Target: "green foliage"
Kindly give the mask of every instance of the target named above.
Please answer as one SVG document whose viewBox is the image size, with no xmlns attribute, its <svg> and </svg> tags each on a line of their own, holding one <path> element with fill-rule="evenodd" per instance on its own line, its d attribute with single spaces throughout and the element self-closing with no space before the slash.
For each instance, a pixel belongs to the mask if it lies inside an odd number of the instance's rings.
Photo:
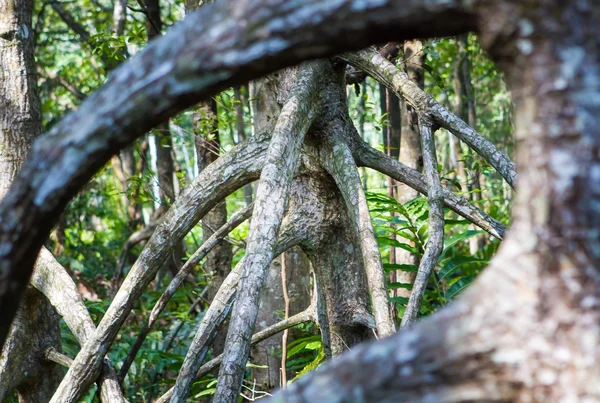
<svg viewBox="0 0 600 403">
<path fill-rule="evenodd" d="M 425 294 L 420 314 L 427 315 L 436 311 L 467 288 L 486 265 L 497 247 L 497 240 L 490 241 L 488 236 L 486 245 L 473 256 L 470 256 L 468 240 L 483 233 L 485 231 L 468 229 L 466 220 L 456 219 L 451 211 L 446 210 L 445 235 L 444 248 Z M 420 197 L 402 205 L 394 199 L 384 194 L 368 192 L 367 195 L 375 231 L 384 261 L 383 266 L 386 272 L 401 271 L 415 273 L 418 269 L 416 265 L 401 263 L 389 264 L 390 247 L 403 248 L 421 259 L 427 241 L 428 215 L 428 207 L 426 198 Z M 409 299 L 403 297 L 392 297 L 391 301 L 395 303 L 400 318 Z M 388 282 L 388 289 L 413 289 L 411 284 L 396 282 Z"/>
</svg>

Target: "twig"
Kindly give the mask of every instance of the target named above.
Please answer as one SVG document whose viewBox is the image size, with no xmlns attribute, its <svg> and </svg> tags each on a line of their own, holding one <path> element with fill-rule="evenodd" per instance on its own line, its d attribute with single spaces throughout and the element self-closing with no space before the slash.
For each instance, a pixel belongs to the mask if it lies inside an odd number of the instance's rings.
<svg viewBox="0 0 600 403">
<path fill-rule="evenodd" d="M 288 319 L 289 315 L 290 303 L 287 286 L 286 259 L 286 253 L 284 252 L 281 256 L 281 272 L 282 290 L 284 302 L 284 319 Z M 286 372 L 287 352 L 288 330 L 289 329 L 285 329 L 282 336 L 282 344 L 281 373 L 280 385 L 282 389 L 286 387 L 287 383 L 287 370 Z"/>
</svg>

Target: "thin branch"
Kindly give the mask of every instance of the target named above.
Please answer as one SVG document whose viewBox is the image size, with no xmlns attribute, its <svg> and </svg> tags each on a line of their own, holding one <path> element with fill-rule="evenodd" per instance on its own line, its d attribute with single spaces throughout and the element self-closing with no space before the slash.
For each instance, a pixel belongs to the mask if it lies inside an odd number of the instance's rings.
<svg viewBox="0 0 600 403">
<path fill-rule="evenodd" d="M 50 347 L 44 351 L 44 358 L 49 361 L 56 363 L 67 368 L 69 368 L 73 361 L 71 358 L 64 354 L 59 352 L 54 348 Z"/>
<path fill-rule="evenodd" d="M 122 249 L 117 262 L 111 283 L 111 294 L 114 295 L 117 291 L 119 287 L 122 274 L 128 257 L 129 251 L 131 248 L 139 243 L 150 239 L 155 230 L 162 220 L 162 216 L 160 218 L 153 220 L 141 229 L 133 233 L 129 236 Z"/>
<path fill-rule="evenodd" d="M 246 364 L 250 351 L 250 340 L 258 312 L 261 293 L 272 258 L 277 234 L 283 218 L 288 199 L 291 182 L 299 163 L 299 156 L 305 135 L 316 116 L 320 103 L 319 85 L 323 77 L 324 61 L 305 62 L 297 68 L 296 80 L 288 98 L 279 115 L 267 153 L 266 162 L 257 187 L 254 212 L 248 237 L 244 268 L 239 293 L 229 326 L 225 347 L 223 360 L 225 365 L 221 366 L 214 399 L 220 402 L 234 402 L 239 394 Z"/>
<path fill-rule="evenodd" d="M 284 251 L 281 256 L 281 273 L 282 291 L 284 302 L 284 320 L 289 318 L 290 303 L 287 286 L 286 255 Z M 281 376 L 280 387 L 284 389 L 287 384 L 287 373 L 286 369 L 287 365 L 287 351 L 288 333 L 288 329 L 285 329 L 282 336 L 281 361 Z"/>
<path fill-rule="evenodd" d="M 62 2 L 55 1 L 51 1 L 50 3 L 52 7 L 57 13 L 66 25 L 74 32 L 79 36 L 82 42 L 87 42 L 91 36 L 87 29 L 83 25 L 79 24 L 76 20 L 63 6 Z"/>
<path fill-rule="evenodd" d="M 204 316 L 200 324 L 186 355 L 173 390 L 174 397 L 172 401 L 185 401 L 191 385 L 201 365 L 210 343 L 209 333 L 213 327 L 214 318 L 225 309 L 226 303 L 234 298 L 238 289 L 242 269 L 245 265 L 246 255 L 235 267 L 229 274 L 223 282 Z M 297 230 L 296 223 L 281 228 L 277 243 L 273 252 L 277 255 L 292 247 L 297 245 L 302 239 L 302 233 Z"/>
<path fill-rule="evenodd" d="M 431 273 L 435 266 L 443 249 L 444 227 L 444 196 L 439 176 L 434 137 L 430 119 L 426 116 L 419 116 L 419 125 L 423 157 L 423 163 L 428 190 L 429 218 L 428 239 L 424 254 L 421 260 L 406 309 L 400 326 L 405 327 L 416 321 L 422 302 L 424 292 Z"/>
<path fill-rule="evenodd" d="M 285 330 L 305 322 L 316 321 L 316 302 L 314 298 L 311 304 L 306 310 L 291 317 L 283 320 L 254 334 L 251 339 L 251 345 L 254 345 L 263 341 Z M 221 365 L 223 356 L 222 354 L 205 363 L 195 374 L 195 379 L 201 378 L 213 371 Z M 172 388 L 158 399 L 155 403 L 165 403 L 172 400 L 174 388 Z"/>
<path fill-rule="evenodd" d="M 56 74 L 52 74 L 45 71 L 41 69 L 38 69 L 38 75 L 44 78 L 48 81 L 51 86 L 54 84 L 58 84 L 64 88 L 70 93 L 77 99 L 81 101 L 86 99 L 87 95 L 74 86 L 70 83 L 63 77 Z"/>
<path fill-rule="evenodd" d="M 458 117 L 446 109 L 409 78 L 407 74 L 383 57 L 373 49 L 369 49 L 361 51 L 342 55 L 341 58 L 351 64 L 363 70 L 391 90 L 398 96 L 406 100 L 421 115 L 430 115 L 434 122 L 450 131 L 485 159 L 514 189 L 517 177 L 515 164 L 502 152 L 480 134 Z"/>
<path fill-rule="evenodd" d="M 152 327 L 167 304 L 186 278 L 203 258 L 230 232 L 239 225 L 250 217 L 253 209 L 253 204 L 237 213 L 225 224 L 210 236 L 187 261 L 172 280 L 157 302 L 146 320 L 142 325 L 137 338 L 130 350 L 119 372 L 119 377 L 122 382 L 135 358 L 136 355 Z"/>
</svg>

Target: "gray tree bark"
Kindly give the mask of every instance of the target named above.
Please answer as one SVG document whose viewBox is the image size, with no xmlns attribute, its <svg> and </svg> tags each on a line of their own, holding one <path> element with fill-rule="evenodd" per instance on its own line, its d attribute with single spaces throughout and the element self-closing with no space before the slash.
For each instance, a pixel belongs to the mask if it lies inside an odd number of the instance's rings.
<svg viewBox="0 0 600 403">
<path fill-rule="evenodd" d="M 0 199 L 3 198 L 21 166 L 35 137 L 41 133 L 41 108 L 37 90 L 32 21 L 33 3 L 29 1 L 14 2 L 9 0 L 1 0 L 0 5 Z M 42 293 L 29 286 L 17 314 L 12 323 L 6 343 L 0 350 L 0 401 L 4 400 L 10 390 L 16 390 L 21 401 L 34 403 L 47 401 L 55 390 L 63 374 L 63 370 L 57 364 L 44 360 L 44 350 L 51 348 L 61 351 L 58 317 L 55 310 Z M 0 274 L 0 287 L 10 286 Z"/>
</svg>

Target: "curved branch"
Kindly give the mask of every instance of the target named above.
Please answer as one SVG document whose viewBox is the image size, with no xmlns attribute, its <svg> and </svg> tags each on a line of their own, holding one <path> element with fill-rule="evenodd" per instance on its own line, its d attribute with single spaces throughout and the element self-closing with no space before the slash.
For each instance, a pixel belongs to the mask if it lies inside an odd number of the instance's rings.
<svg viewBox="0 0 600 403">
<path fill-rule="evenodd" d="M 171 281 L 167 288 L 156 303 L 147 319 L 142 325 L 137 338 L 130 350 L 119 371 L 119 377 L 121 381 L 124 379 L 138 351 L 150 330 L 167 304 L 188 275 L 199 262 L 231 231 L 251 216 L 253 208 L 253 203 L 233 216 L 229 221 L 210 236 L 187 261 L 181 268 L 177 274 Z"/>
<path fill-rule="evenodd" d="M 374 149 L 364 142 L 360 142 L 356 147 L 353 153 L 358 165 L 372 168 L 405 184 L 425 195 L 428 193 L 427 186 L 422 174 L 415 170 L 411 169 L 383 153 Z M 506 229 L 504 225 L 468 202 L 465 198 L 458 196 L 443 188 L 444 203 L 447 207 L 487 232 L 491 235 L 499 239 L 503 239 Z"/>
<path fill-rule="evenodd" d="M 395 325 L 389 301 L 385 279 L 385 274 L 382 264 L 378 245 L 374 234 L 369 211 L 365 195 L 353 156 L 347 145 L 330 130 L 329 136 L 321 141 L 320 155 L 323 166 L 333 178 L 343 197 L 349 215 L 349 219 L 360 243 L 369 289 L 376 326 L 379 337 L 387 337 L 395 333 Z"/>
<path fill-rule="evenodd" d="M 239 394 L 246 364 L 250 351 L 250 340 L 258 312 L 261 293 L 269 266 L 272 260 L 277 233 L 281 224 L 288 199 L 291 183 L 299 163 L 299 157 L 304 138 L 317 113 L 320 103 L 319 87 L 324 76 L 325 62 L 321 61 L 302 63 L 298 69 L 295 82 L 278 118 L 271 143 L 267 152 L 266 163 L 256 190 L 255 207 L 247 242 L 246 261 L 244 266 L 239 295 L 237 299 L 229 326 L 224 352 L 223 364 L 220 370 L 214 400 L 221 402 L 235 402 Z"/>
<path fill-rule="evenodd" d="M 476 29 L 475 9 L 460 0 L 411 1 L 407 3 L 390 0 L 366 2 L 357 0 L 282 2 L 266 5 L 263 1 L 231 0 L 208 4 L 186 18 L 114 71 L 101 89 L 86 99 L 76 112 L 70 114 L 34 143 L 27 161 L 0 206 L 0 342 L 3 344 L 32 270 L 37 254 L 67 203 L 114 154 L 169 117 L 218 91 L 308 59 L 361 48 L 375 42 L 384 42 L 393 36 L 398 40 L 416 36 L 422 37 L 452 35 Z"/>
<path fill-rule="evenodd" d="M 65 322 L 82 347 L 93 335 L 96 329 L 82 298 L 78 291 L 74 282 L 65 269 L 45 247 L 41 249 L 31 280 L 31 284 L 45 295 Z M 106 360 L 101 376 L 98 381 L 102 402 L 127 402 L 120 388 L 114 367 L 110 361 Z"/>
<path fill-rule="evenodd" d="M 430 115 L 435 123 L 448 130 L 474 150 L 483 158 L 514 188 L 517 176 L 515 164 L 501 151 L 462 120 L 442 106 L 410 79 L 406 73 L 399 69 L 373 49 L 368 49 L 361 51 L 342 55 L 341 58 L 351 64 L 361 69 L 393 91 L 397 95 L 405 100 L 418 111 L 419 115 Z"/>
<path fill-rule="evenodd" d="M 444 225 L 444 200 L 443 189 L 440 182 L 435 146 L 434 136 L 429 118 L 425 116 L 419 116 L 419 123 L 424 167 L 428 190 L 429 218 L 428 239 L 424 254 L 421 260 L 406 309 L 401 322 L 402 327 L 407 326 L 416 320 L 422 303 L 423 295 L 431 273 L 436 264 L 443 249 Z"/>
<path fill-rule="evenodd" d="M 113 340 L 136 300 L 179 242 L 200 219 L 205 214 L 222 199 L 245 184 L 257 178 L 264 164 L 264 154 L 267 148 L 269 135 L 262 133 L 237 146 L 229 153 L 218 159 L 204 170 L 200 174 L 191 184 L 187 186 L 175 201 L 154 233 L 128 274 L 93 336 L 81 350 L 51 400 L 58 403 L 77 401 L 93 380 L 98 369 Z"/>
</svg>

